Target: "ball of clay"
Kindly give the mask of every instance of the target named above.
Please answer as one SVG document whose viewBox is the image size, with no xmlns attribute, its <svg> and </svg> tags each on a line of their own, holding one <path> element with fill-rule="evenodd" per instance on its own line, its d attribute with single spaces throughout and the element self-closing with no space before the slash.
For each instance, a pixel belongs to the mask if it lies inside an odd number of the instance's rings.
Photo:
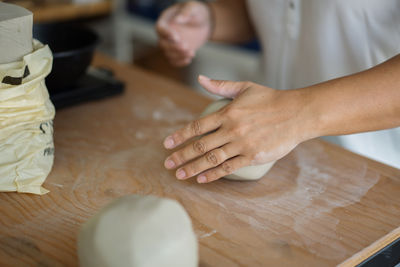
<svg viewBox="0 0 400 267">
<path fill-rule="evenodd" d="M 197 240 L 192 228 L 191 220 L 181 205 L 173 200 L 151 196 L 130 195 L 119 199 L 106 206 L 97 214 L 86 222 L 81 229 L 78 239 L 78 254 L 81 267 L 139 267 L 180 266 L 185 267 L 198 266 L 198 255 Z"/>
<path fill-rule="evenodd" d="M 22 57 L 32 52 L 33 48 L 32 37 L 33 17 L 33 13 L 24 8 L 16 5 L 0 2 L 0 64 L 22 60 Z"/>
<path fill-rule="evenodd" d="M 276 161 L 260 165 L 243 167 L 237 170 L 233 173 L 224 177 L 224 178 L 232 180 L 255 180 L 259 179 L 265 175 L 271 168 L 275 162 Z M 222 99 L 212 103 L 202 112 L 201 117 L 203 117 L 219 110 L 228 104 L 233 100 L 230 99 Z"/>
</svg>

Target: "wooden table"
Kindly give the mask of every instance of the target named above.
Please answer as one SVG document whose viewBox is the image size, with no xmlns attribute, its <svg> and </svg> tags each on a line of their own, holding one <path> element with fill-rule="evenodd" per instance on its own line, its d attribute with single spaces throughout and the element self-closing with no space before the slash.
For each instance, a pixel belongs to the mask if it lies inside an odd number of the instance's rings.
<svg viewBox="0 0 400 267">
<path fill-rule="evenodd" d="M 58 111 L 55 122 L 55 140 L 56 150 L 54 167 L 44 186 L 52 192 L 44 196 L 10 193 L 0 193 L 0 265 L 56 266 L 61 265 L 72 266 L 77 265 L 76 241 L 79 226 L 103 206 L 115 198 L 129 194 L 151 194 L 177 199 L 190 214 L 200 245 L 200 266 L 330 266 L 338 264 L 391 231 L 400 225 L 400 171 L 354 154 L 319 140 L 313 140 L 300 145 L 287 156 L 279 161 L 264 178 L 255 182 L 240 182 L 221 180 L 205 185 L 197 184 L 194 180 L 180 181 L 175 179 L 173 173 L 164 169 L 162 163 L 168 153 L 162 147 L 162 141 L 165 136 L 197 116 L 209 101 L 205 98 L 179 84 L 136 68 L 120 65 L 107 57 L 96 55 L 95 65 L 112 67 L 118 77 L 126 83 L 126 91 L 124 95 Z"/>
</svg>

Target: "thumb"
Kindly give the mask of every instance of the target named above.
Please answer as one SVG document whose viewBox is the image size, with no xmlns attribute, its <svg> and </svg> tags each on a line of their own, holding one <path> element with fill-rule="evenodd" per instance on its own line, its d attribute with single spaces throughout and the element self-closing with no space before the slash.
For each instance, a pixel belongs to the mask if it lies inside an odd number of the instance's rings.
<svg viewBox="0 0 400 267">
<path fill-rule="evenodd" d="M 222 80 L 213 80 L 205 76 L 201 75 L 199 75 L 198 80 L 201 86 L 205 88 L 208 91 L 214 94 L 228 98 L 234 98 L 236 97 L 242 92 L 248 88 L 248 84 L 245 82 L 238 82 Z"/>
<path fill-rule="evenodd" d="M 176 16 L 175 16 L 173 20 L 175 23 L 182 24 L 188 23 L 193 13 L 193 5 L 190 3 L 185 3 L 187 4 L 182 4 L 182 5 Z"/>
</svg>

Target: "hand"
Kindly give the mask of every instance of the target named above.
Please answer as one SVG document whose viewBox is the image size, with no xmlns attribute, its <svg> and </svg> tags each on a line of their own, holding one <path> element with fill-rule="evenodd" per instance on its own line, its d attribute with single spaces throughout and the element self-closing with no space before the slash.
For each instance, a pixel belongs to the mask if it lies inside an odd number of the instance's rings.
<svg viewBox="0 0 400 267">
<path fill-rule="evenodd" d="M 161 15 L 156 24 L 156 29 L 159 36 L 159 45 L 164 51 L 171 64 L 178 66 L 184 66 L 189 64 L 194 57 L 196 52 L 209 38 L 211 31 L 211 16 L 209 8 L 207 4 L 196 1 L 191 1 L 184 3 L 176 4 L 164 11 Z"/>
<path fill-rule="evenodd" d="M 167 169 L 179 168 L 176 173 L 177 179 L 185 179 L 198 175 L 197 180 L 200 183 L 210 182 L 232 173 L 236 170 L 245 166 L 263 164 L 280 159 L 287 154 L 301 142 L 313 138 L 307 129 L 312 129 L 306 104 L 307 94 L 305 90 L 291 90 L 281 91 L 249 82 L 236 82 L 211 80 L 201 75 L 198 80 L 202 86 L 212 93 L 235 99 L 219 111 L 194 121 L 166 138 L 163 145 L 168 149 L 172 149 L 194 138 L 215 130 L 216 131 L 189 143 L 175 152 L 166 159 L 164 164 Z"/>
</svg>

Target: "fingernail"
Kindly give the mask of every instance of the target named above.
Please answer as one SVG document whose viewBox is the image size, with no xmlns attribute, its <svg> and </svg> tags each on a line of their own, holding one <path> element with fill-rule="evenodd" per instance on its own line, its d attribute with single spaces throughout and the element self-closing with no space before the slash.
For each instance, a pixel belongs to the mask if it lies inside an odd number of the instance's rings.
<svg viewBox="0 0 400 267">
<path fill-rule="evenodd" d="M 183 169 L 179 169 L 176 174 L 177 178 L 180 179 L 184 179 L 186 176 L 186 174 L 184 170 Z"/>
<path fill-rule="evenodd" d="M 198 183 L 206 183 L 207 181 L 207 177 L 206 179 L 205 175 L 199 175 L 197 179 Z"/>
<path fill-rule="evenodd" d="M 200 75 L 198 76 L 199 80 L 208 81 L 212 80 L 211 79 L 203 75 Z"/>
<path fill-rule="evenodd" d="M 172 159 L 168 159 L 164 162 L 166 163 L 164 164 L 166 168 L 171 169 L 175 167 L 175 165 L 174 161 L 170 160 Z"/>
<path fill-rule="evenodd" d="M 164 142 L 164 144 L 165 148 L 170 149 L 168 148 L 173 148 L 174 146 L 174 141 L 172 137 L 170 136 L 166 138 Z"/>
</svg>

